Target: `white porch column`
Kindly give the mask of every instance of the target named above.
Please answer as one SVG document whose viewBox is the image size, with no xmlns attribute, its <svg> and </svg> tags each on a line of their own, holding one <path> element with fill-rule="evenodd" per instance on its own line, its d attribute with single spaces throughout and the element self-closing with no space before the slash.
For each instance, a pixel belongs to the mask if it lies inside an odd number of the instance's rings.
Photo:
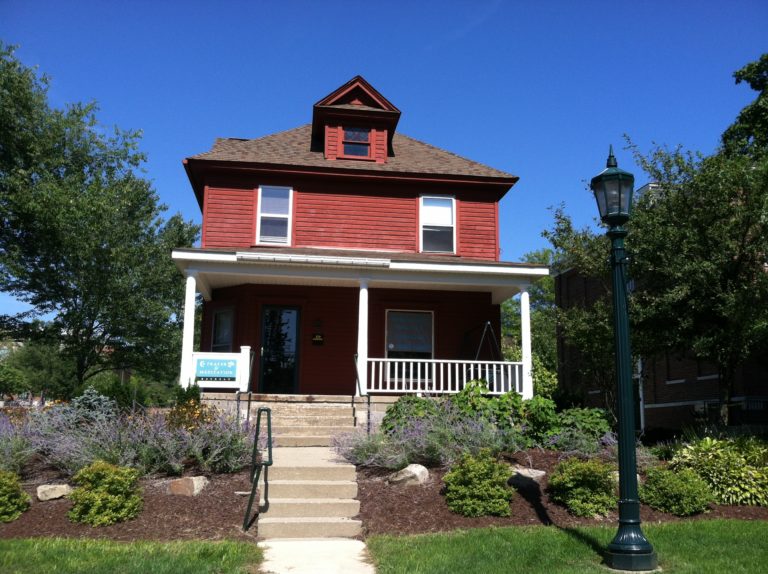
<svg viewBox="0 0 768 574">
<path fill-rule="evenodd" d="M 522 399 L 529 399 L 533 397 L 532 360 L 531 341 L 530 318 L 530 311 L 529 294 L 527 290 L 522 290 L 520 297 L 521 321 L 521 340 L 522 352 L 523 376 Z"/>
<path fill-rule="evenodd" d="M 357 394 L 367 394 L 368 329 L 368 279 L 361 279 L 359 283 L 358 335 L 357 348 L 357 360 L 360 388 L 355 390 Z"/>
<path fill-rule="evenodd" d="M 191 383 L 194 376 L 194 366 L 192 360 L 194 341 L 195 309 L 196 285 L 196 273 L 189 273 L 186 280 L 185 302 L 183 316 L 183 331 L 181 363 L 179 383 L 183 388 L 187 388 Z"/>
</svg>

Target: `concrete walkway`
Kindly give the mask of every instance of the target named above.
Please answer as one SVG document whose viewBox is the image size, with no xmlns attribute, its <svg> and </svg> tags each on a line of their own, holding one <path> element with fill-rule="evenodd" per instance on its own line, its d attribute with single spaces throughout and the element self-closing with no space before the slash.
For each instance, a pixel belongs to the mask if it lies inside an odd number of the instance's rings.
<svg viewBox="0 0 768 574">
<path fill-rule="evenodd" d="M 323 539 L 273 539 L 264 541 L 258 544 L 264 551 L 264 561 L 261 566 L 261 571 L 266 574 L 375 574 L 375 569 L 369 560 L 364 542 L 357 540 L 333 538 Z"/>
</svg>

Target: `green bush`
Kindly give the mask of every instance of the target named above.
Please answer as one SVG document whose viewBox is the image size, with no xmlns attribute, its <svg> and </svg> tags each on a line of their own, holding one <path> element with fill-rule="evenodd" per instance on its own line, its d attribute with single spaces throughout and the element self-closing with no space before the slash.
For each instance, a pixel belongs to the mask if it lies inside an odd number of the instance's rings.
<svg viewBox="0 0 768 574">
<path fill-rule="evenodd" d="M 388 409 L 381 423 L 381 430 L 385 432 L 390 433 L 397 429 L 402 428 L 414 419 L 422 419 L 436 412 L 436 405 L 434 400 L 413 395 L 403 395 Z"/>
<path fill-rule="evenodd" d="M 134 469 L 112 465 L 103 461 L 97 461 L 77 472 L 72 481 L 79 486 L 68 496 L 74 503 L 68 515 L 70 520 L 97 526 L 109 525 L 136 517 L 141 509 L 143 503 L 138 485 L 139 472 Z"/>
<path fill-rule="evenodd" d="M 469 417 L 482 417 L 493 420 L 493 399 L 487 395 L 490 392 L 486 381 L 479 379 L 475 379 L 466 383 L 464 387 L 459 393 L 450 396 L 450 400 L 458 409 L 463 414 Z"/>
<path fill-rule="evenodd" d="M 610 465 L 595 459 L 585 461 L 575 458 L 569 458 L 557 465 L 553 472 L 549 482 L 549 488 L 550 496 L 553 501 L 564 505 L 572 515 L 590 517 L 597 515 L 605 515 L 616 507 L 617 501 L 614 482 L 611 475 L 612 469 Z"/>
<path fill-rule="evenodd" d="M 511 391 L 500 396 L 491 399 L 491 406 L 493 418 L 499 428 L 505 430 L 509 430 L 518 427 L 523 419 L 523 414 L 524 404 L 521 395 L 514 391 Z"/>
<path fill-rule="evenodd" d="M 445 475 L 444 480 L 446 487 L 446 500 L 450 510 L 461 515 L 472 517 L 488 515 L 499 516 L 510 516 L 510 502 L 513 492 L 507 483 L 511 473 L 508 466 L 497 461 L 488 450 L 484 449 L 475 457 L 466 454 L 455 467 Z"/>
<path fill-rule="evenodd" d="M 555 410 L 555 403 L 550 399 L 539 396 L 535 396 L 524 403 L 526 433 L 534 442 L 543 443 L 560 431 L 560 419 Z"/>
<path fill-rule="evenodd" d="M 674 514 L 678 516 L 688 516 L 706 511 L 714 500 L 714 496 L 708 484 L 697 474 L 693 470 L 686 468 L 675 471 L 660 468 L 648 470 L 645 484 L 640 487 L 640 498 L 642 502 L 657 510 Z"/>
<path fill-rule="evenodd" d="M 575 430 L 598 439 L 607 433 L 611 431 L 611 426 L 606 413 L 603 409 L 595 408 L 570 408 L 562 411 L 559 415 L 559 423 L 562 429 L 570 429 Z"/>
<path fill-rule="evenodd" d="M 753 466 L 748 460 L 755 460 L 760 456 L 757 445 L 750 442 L 741 443 L 737 440 L 706 437 L 684 447 L 675 455 L 670 464 L 671 469 L 689 468 L 693 470 L 710 486 L 719 504 L 768 506 L 768 473 L 764 467 Z"/>
<path fill-rule="evenodd" d="M 22 489 L 19 478 L 16 474 L 9 472 L 0 470 L 0 522 L 10 522 L 17 519 L 29 506 L 30 502 L 30 497 Z"/>
</svg>

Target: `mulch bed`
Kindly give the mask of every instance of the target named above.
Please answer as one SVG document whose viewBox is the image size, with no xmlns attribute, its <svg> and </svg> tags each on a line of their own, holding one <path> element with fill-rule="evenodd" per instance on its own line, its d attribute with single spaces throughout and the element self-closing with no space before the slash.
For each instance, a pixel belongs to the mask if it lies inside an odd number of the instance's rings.
<svg viewBox="0 0 768 574">
<path fill-rule="evenodd" d="M 255 541 L 258 533 L 256 524 L 245 534 L 241 529 L 248 498 L 234 493 L 249 490 L 247 471 L 235 474 L 211 476 L 209 485 L 196 497 L 173 496 L 166 493 L 167 479 L 144 479 L 141 484 L 144 491 L 144 508 L 136 519 L 106 527 L 94 527 L 70 522 L 66 515 L 72 503 L 64 499 L 40 502 L 35 497 L 36 486 L 45 482 L 63 482 L 53 473 L 40 472 L 23 484 L 32 497 L 32 505 L 17 521 L 0 524 L 0 538 L 42 537 L 96 538 L 122 541 L 145 540 L 165 541 L 176 540 L 232 540 Z M 442 493 L 444 470 L 432 469 L 427 485 L 405 487 L 388 485 L 385 478 L 388 473 L 365 470 L 358 471 L 359 495 L 365 537 L 374 534 L 413 534 L 492 526 L 554 525 L 562 528 L 585 525 L 615 525 L 618 517 L 614 514 L 604 518 L 588 519 L 574 517 L 568 514 L 563 507 L 550 503 L 546 494 L 546 478 L 540 486 L 535 484 L 518 492 L 511 503 L 512 516 L 506 518 L 496 517 L 468 518 L 449 512 Z M 686 519 L 682 519 L 642 506 L 641 518 L 646 523 L 717 518 L 732 518 L 746 520 L 768 520 L 768 508 L 716 506 L 709 513 Z M 533 450 L 510 457 L 511 462 L 545 471 L 549 474 L 562 455 L 553 452 Z"/>
<path fill-rule="evenodd" d="M 16 521 L 9 523 L 0 523 L 0 538 L 40 537 L 96 538 L 122 541 L 145 540 L 163 541 L 178 540 L 256 540 L 256 529 L 254 525 L 246 534 L 241 529 L 248 498 L 234 493 L 238 491 L 250 491 L 246 470 L 233 475 L 216 475 L 209 477 L 210 482 L 197 497 L 175 496 L 165 493 L 169 479 L 145 479 L 140 482 L 143 489 L 144 507 L 136 519 L 104 527 L 94 527 L 70 522 L 66 514 L 73 504 L 65 499 L 39 502 L 35 495 L 37 485 L 46 482 L 39 479 L 23 483 L 32 500 L 31 507 Z"/>
<path fill-rule="evenodd" d="M 393 486 L 386 483 L 386 472 L 358 471 L 359 495 L 365 537 L 376 534 L 406 535 L 493 526 L 518 526 L 551 525 L 562 528 L 591 525 L 617 525 L 617 512 L 602 518 L 580 518 L 572 516 L 561 506 L 550 502 L 546 493 L 547 481 L 545 477 L 540 486 L 534 483 L 529 487 L 519 490 L 511 501 L 511 517 L 488 517 L 468 518 L 451 512 L 446 505 L 442 491 L 444 470 L 432 469 L 428 483 L 422 486 Z M 641 509 L 641 520 L 645 523 L 651 523 L 720 518 L 751 520 L 768 520 L 768 507 L 716 506 L 708 513 L 684 519 L 656 511 L 643 505 Z M 532 450 L 509 457 L 510 462 L 546 471 L 548 477 L 562 455 L 555 452 Z"/>
</svg>

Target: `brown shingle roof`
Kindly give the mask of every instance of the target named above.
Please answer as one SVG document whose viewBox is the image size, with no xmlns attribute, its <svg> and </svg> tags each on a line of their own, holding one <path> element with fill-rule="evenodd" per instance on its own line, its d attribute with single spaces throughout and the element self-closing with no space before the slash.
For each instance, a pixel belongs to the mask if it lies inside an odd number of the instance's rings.
<svg viewBox="0 0 768 574">
<path fill-rule="evenodd" d="M 384 164 L 372 162 L 340 159 L 333 161 L 326 160 L 322 151 L 311 149 L 311 125 L 307 125 L 255 139 L 218 138 L 210 151 L 193 156 L 189 159 L 231 162 L 239 162 L 339 169 L 361 171 L 458 176 L 472 176 L 503 179 L 512 184 L 518 177 L 465 158 L 401 134 L 395 133 L 393 137 L 394 156 L 390 156 Z"/>
</svg>

